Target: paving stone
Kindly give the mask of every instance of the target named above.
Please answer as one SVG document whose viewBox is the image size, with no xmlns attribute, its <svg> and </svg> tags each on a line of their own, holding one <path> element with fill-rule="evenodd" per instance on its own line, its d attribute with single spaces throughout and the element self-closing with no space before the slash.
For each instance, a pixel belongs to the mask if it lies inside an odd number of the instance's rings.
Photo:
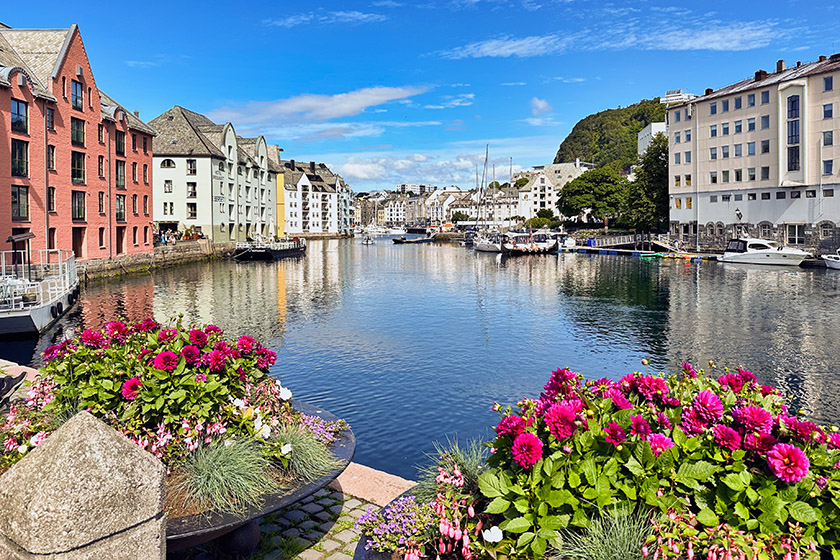
<svg viewBox="0 0 840 560">
<path fill-rule="evenodd" d="M 278 517 L 278 518 L 274 520 L 274 523 L 282 528 L 286 528 L 292 525 L 292 521 L 284 517 Z"/>
<path fill-rule="evenodd" d="M 289 528 L 281 534 L 285 537 L 296 537 L 300 535 L 302 533 L 296 528 Z"/>
<path fill-rule="evenodd" d="M 325 533 L 318 530 L 314 530 L 304 534 L 303 537 L 308 540 L 314 543 L 318 541 L 323 538 Z"/>
<path fill-rule="evenodd" d="M 315 498 L 320 498 L 327 495 L 331 494 L 331 492 L 323 488 L 313 494 L 314 499 Z"/>
<path fill-rule="evenodd" d="M 333 540 L 327 540 L 320 543 L 325 553 L 328 553 L 340 548 L 343 545 Z"/>
<path fill-rule="evenodd" d="M 357 499 L 354 498 L 349 500 L 344 503 L 344 507 L 347 509 L 353 509 L 363 505 L 362 502 Z"/>
<path fill-rule="evenodd" d="M 315 513 L 313 517 L 321 521 L 327 521 L 332 520 L 335 516 L 334 514 L 326 511 L 320 511 L 322 512 Z"/>
<path fill-rule="evenodd" d="M 314 514 L 318 512 L 323 511 L 323 507 L 315 503 L 310 503 L 303 506 L 301 510 L 309 514 Z"/>
<path fill-rule="evenodd" d="M 294 541 L 296 541 L 300 547 L 300 548 L 307 549 L 312 546 L 312 542 L 302 537 L 296 537 L 295 536 Z"/>
<path fill-rule="evenodd" d="M 329 533 L 332 528 L 333 528 L 335 524 L 331 521 L 323 523 L 319 526 L 319 530 L 321 530 L 325 532 L 325 533 Z"/>
<path fill-rule="evenodd" d="M 284 517 L 290 521 L 296 523 L 308 518 L 308 513 L 300 510 L 293 510 L 286 513 Z"/>
<path fill-rule="evenodd" d="M 363 516 L 366 512 L 362 510 L 357 509 L 350 511 L 348 514 L 352 517 L 356 519 L 358 519 Z"/>
<path fill-rule="evenodd" d="M 260 526 L 260 531 L 263 533 L 275 533 L 280 531 L 281 527 L 272 523 L 265 523 Z"/>
<path fill-rule="evenodd" d="M 269 545 L 274 548 L 280 547 L 285 539 L 281 536 L 278 535 L 273 537 L 269 540 Z"/>
<path fill-rule="evenodd" d="M 332 536 L 336 539 L 344 543 L 351 542 L 354 538 L 358 537 L 357 533 L 349 529 L 346 529 Z"/>
<path fill-rule="evenodd" d="M 350 495 L 339 492 L 335 491 L 337 492 L 333 492 L 329 495 L 335 500 L 344 502 L 343 501 L 353 498 Z"/>
<path fill-rule="evenodd" d="M 347 554 L 339 552 L 337 552 L 326 558 L 328 559 L 325 560 L 352 560 L 353 557 Z"/>
<path fill-rule="evenodd" d="M 318 500 L 316 503 L 321 505 L 325 507 L 327 507 L 331 506 L 335 504 L 335 501 L 329 498 L 325 498 Z"/>
<path fill-rule="evenodd" d="M 305 532 L 309 530 L 318 525 L 318 523 L 317 522 L 312 520 L 313 519 L 309 519 L 305 521 L 298 525 L 298 528 Z"/>
<path fill-rule="evenodd" d="M 339 504 L 340 505 L 336 505 L 329 508 L 329 511 L 336 514 L 340 514 L 343 510 L 343 506 Z"/>
<path fill-rule="evenodd" d="M 311 495 L 299 501 L 301 502 L 300 503 L 306 504 L 311 502 L 314 501 L 315 497 Z"/>
<path fill-rule="evenodd" d="M 321 557 L 321 553 L 313 549 L 307 549 L 298 555 L 298 558 L 305 560 L 319 560 Z"/>
<path fill-rule="evenodd" d="M 262 557 L 262 560 L 282 560 L 283 558 L 282 551 L 280 550 L 274 550 Z"/>
</svg>

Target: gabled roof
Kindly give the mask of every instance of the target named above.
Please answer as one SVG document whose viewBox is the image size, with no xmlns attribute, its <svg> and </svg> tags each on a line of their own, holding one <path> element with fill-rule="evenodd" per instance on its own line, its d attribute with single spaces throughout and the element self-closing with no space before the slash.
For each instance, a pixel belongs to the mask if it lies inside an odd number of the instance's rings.
<svg viewBox="0 0 840 560">
<path fill-rule="evenodd" d="M 55 101 L 55 97 L 51 93 L 48 88 L 44 86 L 37 74 L 17 52 L 8 41 L 5 35 L 6 29 L 0 27 L 0 85 L 7 86 L 11 86 L 12 74 L 16 71 L 22 72 L 28 79 L 31 84 L 32 91 L 35 96 L 53 101 Z"/>
<path fill-rule="evenodd" d="M 199 123 L 209 122 L 211 126 L 218 126 L 202 115 L 193 112 L 176 105 L 148 123 L 158 132 L 153 141 L 153 149 L 154 155 L 187 156 L 185 155 L 209 156 L 225 158 L 225 156 L 216 144 L 209 139 L 206 134 L 199 129 Z"/>
<path fill-rule="evenodd" d="M 129 126 L 132 129 L 155 136 L 157 132 L 141 120 L 130 111 L 106 94 L 101 90 L 99 90 L 101 107 L 102 118 L 108 120 L 116 120 L 115 114 L 118 108 L 126 113 Z"/>
<path fill-rule="evenodd" d="M 47 85 L 56 74 L 59 66 L 69 45 L 77 26 L 73 24 L 68 29 L 0 29 L 0 32 L 19 56 L 25 60 L 42 84 Z"/>
</svg>

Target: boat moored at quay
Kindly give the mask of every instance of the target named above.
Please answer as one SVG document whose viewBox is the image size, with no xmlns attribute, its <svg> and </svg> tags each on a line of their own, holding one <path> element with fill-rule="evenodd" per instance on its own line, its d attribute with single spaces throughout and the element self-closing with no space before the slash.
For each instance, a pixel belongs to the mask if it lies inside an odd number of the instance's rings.
<svg viewBox="0 0 840 560">
<path fill-rule="evenodd" d="M 241 261 L 271 261 L 283 258 L 303 255 L 306 250 L 306 239 L 295 237 L 291 239 L 275 240 L 261 238 L 248 242 L 240 242 L 236 244 L 236 249 L 233 255 L 234 259 Z"/>
<path fill-rule="evenodd" d="M 798 266 L 807 258 L 812 257 L 811 253 L 798 249 L 784 246 L 775 241 L 753 238 L 738 238 L 730 240 L 723 254 L 716 260 L 723 262 L 746 264 L 759 264 L 789 266 Z"/>
</svg>

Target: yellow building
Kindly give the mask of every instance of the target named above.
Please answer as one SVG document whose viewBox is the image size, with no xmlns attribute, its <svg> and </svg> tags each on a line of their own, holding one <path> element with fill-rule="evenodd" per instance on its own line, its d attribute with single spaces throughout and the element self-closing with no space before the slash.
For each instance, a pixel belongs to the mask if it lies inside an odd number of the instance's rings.
<svg viewBox="0 0 840 560">
<path fill-rule="evenodd" d="M 269 160 L 272 170 L 276 172 L 276 213 L 275 230 L 274 235 L 279 238 L 284 238 L 286 234 L 285 203 L 285 169 L 281 164 L 280 153 L 283 149 L 276 145 L 270 145 L 268 149 Z"/>
</svg>

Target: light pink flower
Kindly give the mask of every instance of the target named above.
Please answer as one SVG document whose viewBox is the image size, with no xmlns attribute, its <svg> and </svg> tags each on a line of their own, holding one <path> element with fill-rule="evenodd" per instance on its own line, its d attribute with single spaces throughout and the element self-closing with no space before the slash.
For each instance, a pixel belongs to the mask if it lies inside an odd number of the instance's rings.
<svg viewBox="0 0 840 560">
<path fill-rule="evenodd" d="M 807 475 L 810 464 L 808 459 L 804 452 L 796 446 L 791 444 L 777 443 L 768 453 L 768 465 L 772 473 L 782 481 L 795 483 L 801 480 Z"/>
<path fill-rule="evenodd" d="M 663 434 L 655 433 L 657 434 L 652 434 L 648 437 L 648 441 L 655 456 L 657 457 L 664 451 L 673 447 L 675 443 L 669 438 Z"/>
</svg>

